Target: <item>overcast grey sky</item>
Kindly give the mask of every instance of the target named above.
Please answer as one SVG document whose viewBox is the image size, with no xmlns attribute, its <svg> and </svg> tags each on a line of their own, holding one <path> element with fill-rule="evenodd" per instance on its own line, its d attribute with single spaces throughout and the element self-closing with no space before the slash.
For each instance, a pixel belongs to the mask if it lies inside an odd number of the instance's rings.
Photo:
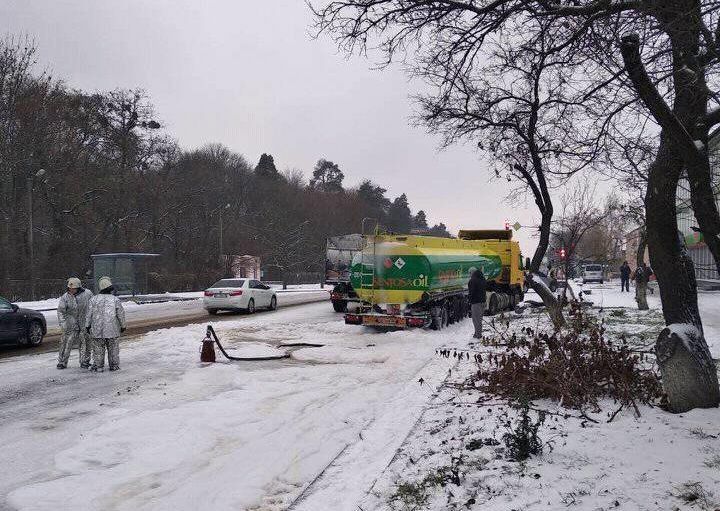
<svg viewBox="0 0 720 511">
<path fill-rule="evenodd" d="M 422 84 L 410 83 L 400 69 L 372 70 L 370 61 L 344 58 L 329 39 L 313 40 L 309 35 L 311 16 L 302 0 L 3 0 L 0 4 L 0 30 L 12 34 L 26 33 L 34 37 L 39 47 L 40 63 L 73 87 L 94 91 L 140 87 L 146 89 L 168 131 L 186 149 L 212 142 L 223 143 L 255 164 L 263 151 L 272 154 L 279 169 L 299 168 L 308 176 L 319 157 L 338 162 L 350 187 L 367 177 L 386 188 L 391 198 L 406 192 L 414 211 L 425 208 L 431 222 L 443 221 L 454 231 L 460 228 L 501 228 L 505 219 L 527 225 L 535 223 L 535 210 L 506 205 L 502 200 L 509 190 L 505 181 L 492 180 L 473 147 L 455 147 L 438 153 L 438 139 L 408 125 L 414 108 L 408 95 Z M 536 246 L 529 228 L 517 233 L 526 255 Z"/>
</svg>

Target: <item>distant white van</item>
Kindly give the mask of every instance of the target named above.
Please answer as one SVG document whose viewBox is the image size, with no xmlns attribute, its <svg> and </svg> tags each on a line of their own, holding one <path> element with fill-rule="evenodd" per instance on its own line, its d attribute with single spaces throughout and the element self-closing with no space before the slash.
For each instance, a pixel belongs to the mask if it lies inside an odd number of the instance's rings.
<svg viewBox="0 0 720 511">
<path fill-rule="evenodd" d="M 602 265 L 598 264 L 588 264 L 583 266 L 582 279 L 583 283 L 592 282 L 596 282 L 603 283 L 604 279 L 603 274 L 603 270 Z"/>
</svg>

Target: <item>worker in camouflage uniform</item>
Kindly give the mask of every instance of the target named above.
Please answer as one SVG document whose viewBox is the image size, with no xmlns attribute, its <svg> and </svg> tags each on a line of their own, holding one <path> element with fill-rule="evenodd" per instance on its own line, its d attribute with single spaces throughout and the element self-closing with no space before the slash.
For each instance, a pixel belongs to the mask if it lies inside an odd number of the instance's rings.
<svg viewBox="0 0 720 511">
<path fill-rule="evenodd" d="M 114 289 L 110 277 L 101 277 L 98 282 L 99 294 L 91 298 L 86 323 L 86 329 L 93 339 L 93 363 L 91 369 L 100 372 L 104 371 L 105 353 L 107 349 L 109 371 L 119 370 L 119 338 L 126 326 L 124 309 L 119 299 L 113 293 Z"/>
<path fill-rule="evenodd" d="M 70 354 L 75 343 L 79 343 L 79 360 L 81 368 L 88 368 L 90 364 L 91 347 L 92 343 L 84 327 L 86 320 L 87 311 L 89 302 L 93 295 L 91 291 L 83 288 L 80 279 L 74 277 L 67 280 L 67 291 L 60 298 L 57 309 L 58 320 L 62 333 L 59 349 L 57 369 L 66 369 L 69 360 Z"/>
</svg>

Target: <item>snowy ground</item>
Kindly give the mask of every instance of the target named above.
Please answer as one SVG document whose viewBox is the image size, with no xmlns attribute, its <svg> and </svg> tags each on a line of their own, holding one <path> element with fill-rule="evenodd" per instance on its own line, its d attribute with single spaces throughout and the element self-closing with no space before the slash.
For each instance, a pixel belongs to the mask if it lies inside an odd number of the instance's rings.
<svg viewBox="0 0 720 511">
<path fill-rule="evenodd" d="M 625 410 L 607 424 L 608 414 L 618 407 L 606 401 L 603 411 L 593 415 L 598 424 L 584 420 L 551 418 L 540 430 L 540 439 L 550 443 L 543 454 L 522 463 L 507 461 L 501 436 L 509 431 L 506 421 L 517 413 L 506 406 L 480 406 L 477 392 L 458 391 L 455 386 L 445 385 L 425 410 L 417 426 L 403 444 L 393 461 L 357 505 L 362 510 L 485 510 L 490 511 L 575 509 L 591 511 L 616 509 L 635 510 L 720 510 L 720 411 L 713 409 L 672 415 L 656 408 L 642 407 L 640 418 Z M 630 342 L 652 343 L 663 325 L 657 294 L 650 298 L 651 311 L 636 311 L 633 296 L 607 284 L 584 286 L 592 292 L 585 297 L 603 307 L 608 335 L 624 332 Z M 706 332 L 714 358 L 720 357 L 720 294 L 703 293 L 699 298 Z M 465 360 L 459 363 L 448 383 L 462 384 L 477 368 L 474 362 Z M 528 313 L 512 320 L 516 328 L 526 325 L 535 327 L 538 320 Z M 551 403 L 538 403 L 551 411 L 568 412 Z"/>
<path fill-rule="evenodd" d="M 618 280 L 601 284 L 591 283 L 583 285 L 574 282 L 570 282 L 576 290 L 591 291 L 584 295 L 584 299 L 593 302 L 594 306 L 607 309 L 622 307 L 633 309 L 637 308 L 635 300 L 635 288 L 631 286 L 630 292 L 620 292 L 620 284 Z M 720 292 L 700 291 L 697 295 L 706 338 L 713 358 L 720 359 Z M 659 292 L 656 288 L 653 294 L 648 293 L 648 304 L 656 313 L 658 318 L 662 318 Z M 530 291 L 526 294 L 527 299 L 540 300 L 534 292 Z"/>
<path fill-rule="evenodd" d="M 276 361 L 200 364 L 198 350 L 205 331 L 202 324 L 156 331 L 121 346 L 121 372 L 94 374 L 75 368 L 75 353 L 69 370 L 56 371 L 53 354 L 37 354 L 0 361 L 0 438 L 4 439 L 0 469 L 0 509 L 35 510 L 192 510 L 196 509 L 266 511 L 286 509 L 309 511 L 413 509 L 519 509 L 703 509 L 697 501 L 691 505 L 672 495 L 684 491 L 680 485 L 697 482 L 720 499 L 720 413 L 716 410 L 695 411 L 678 417 L 647 408 L 639 420 L 624 414 L 610 424 L 569 424 L 562 429 L 544 434 L 557 436 L 554 450 L 521 466 L 493 458 L 491 445 L 470 451 L 466 444 L 498 435 L 494 417 L 472 403 L 477 397 L 456 392 L 443 381 L 460 381 L 472 370 L 473 364 L 435 356 L 438 346 L 466 347 L 472 330 L 469 320 L 440 332 L 420 331 L 381 333 L 345 324 L 326 301 L 214 324 L 222 342 L 236 354 L 290 352 L 292 357 Z M 426 504 L 413 508 L 392 499 L 402 484 L 425 480 L 428 474 L 444 474 L 462 456 L 462 485 L 428 486 Z M 719 295 L 701 295 L 706 331 L 720 332 Z M 607 285 L 594 287 L 589 297 L 611 308 L 633 300 Z M 628 325 L 639 335 L 657 323 L 658 311 L 650 311 L 645 327 Z M 717 354 L 717 335 L 708 335 Z M 283 345 L 325 344 L 314 348 Z"/>
<path fill-rule="evenodd" d="M 71 359 L 72 369 L 56 371 L 52 354 L 28 356 L 0 362 L 0 435 L 3 440 L 3 463 L 0 467 L 0 509 L 173 509 L 284 509 L 340 452 L 350 455 L 362 437 L 374 440 L 379 458 L 363 475 L 355 475 L 356 488 L 369 487 L 374 476 L 384 468 L 425 405 L 432 387 L 444 378 L 451 363 L 433 358 L 434 347 L 460 334 L 468 325 L 461 325 L 435 336 L 432 332 L 400 332 L 384 334 L 349 326 L 324 302 L 216 324 L 216 330 L 226 345 L 261 342 L 266 344 L 327 343 L 327 348 L 296 348 L 292 358 L 279 361 L 200 364 L 198 350 L 205 326 L 199 325 L 157 331 L 121 347 L 121 372 L 92 374 L 74 367 L 76 354 Z M 421 386 L 416 382 L 421 376 L 429 383 Z"/>
</svg>

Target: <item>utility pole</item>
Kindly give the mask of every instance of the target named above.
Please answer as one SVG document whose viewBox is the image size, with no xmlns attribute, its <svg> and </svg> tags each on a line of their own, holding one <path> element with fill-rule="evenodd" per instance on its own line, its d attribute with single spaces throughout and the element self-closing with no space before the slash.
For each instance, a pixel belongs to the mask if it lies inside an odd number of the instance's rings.
<svg viewBox="0 0 720 511">
<path fill-rule="evenodd" d="M 31 300 L 35 301 L 36 297 L 35 293 L 34 244 L 33 233 L 34 229 L 33 222 L 33 178 L 31 176 L 26 179 L 28 194 L 28 234 L 29 256 L 30 280 Z"/>
<path fill-rule="evenodd" d="M 230 209 L 231 205 L 228 203 L 215 209 L 209 214 L 211 215 L 217 212 L 219 217 L 219 233 L 218 237 L 219 259 L 219 263 L 225 266 L 225 262 L 223 259 L 224 248 L 223 245 L 223 215 L 225 211 Z"/>
<path fill-rule="evenodd" d="M 223 253 L 223 212 L 222 209 L 219 213 L 219 252 L 220 258 L 222 261 Z"/>
<path fill-rule="evenodd" d="M 26 181 L 28 190 L 28 234 L 29 256 L 31 299 L 33 302 L 36 298 L 35 279 L 35 265 L 34 242 L 33 202 L 34 188 L 34 178 L 41 178 L 45 175 L 46 171 L 41 168 L 36 172 L 34 176 L 29 176 Z"/>
</svg>

